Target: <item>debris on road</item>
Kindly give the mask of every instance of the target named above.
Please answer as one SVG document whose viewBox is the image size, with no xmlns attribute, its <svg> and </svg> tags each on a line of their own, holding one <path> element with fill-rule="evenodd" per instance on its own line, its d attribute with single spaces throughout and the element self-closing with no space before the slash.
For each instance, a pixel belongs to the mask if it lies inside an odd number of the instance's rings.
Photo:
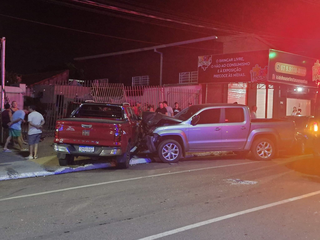
<svg viewBox="0 0 320 240">
<path fill-rule="evenodd" d="M 256 181 L 250 181 L 238 179 L 226 179 L 225 181 L 230 184 L 233 185 L 253 185 L 259 183 Z"/>
</svg>

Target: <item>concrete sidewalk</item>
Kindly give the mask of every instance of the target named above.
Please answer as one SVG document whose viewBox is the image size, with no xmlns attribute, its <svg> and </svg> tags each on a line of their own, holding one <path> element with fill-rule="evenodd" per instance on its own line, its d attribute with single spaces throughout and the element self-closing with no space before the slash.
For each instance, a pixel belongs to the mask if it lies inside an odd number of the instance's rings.
<svg viewBox="0 0 320 240">
<path fill-rule="evenodd" d="M 16 149 L 9 149 L 13 151 L 10 153 L 3 152 L 3 148 L 0 148 L 0 180 L 5 180 L 22 178 L 33 177 L 40 177 L 60 174 L 74 172 L 97 169 L 113 167 L 115 166 L 111 163 L 99 162 L 92 164 L 89 160 L 82 159 L 75 161 L 80 165 L 76 165 L 61 167 L 55 153 L 53 149 L 53 138 L 46 138 L 43 142 L 39 143 L 39 150 L 37 159 L 28 160 L 24 159 L 29 155 L 29 152 L 21 152 Z M 151 162 L 151 159 L 143 158 L 137 158 L 135 157 L 131 159 L 130 164 L 133 165 Z"/>
</svg>

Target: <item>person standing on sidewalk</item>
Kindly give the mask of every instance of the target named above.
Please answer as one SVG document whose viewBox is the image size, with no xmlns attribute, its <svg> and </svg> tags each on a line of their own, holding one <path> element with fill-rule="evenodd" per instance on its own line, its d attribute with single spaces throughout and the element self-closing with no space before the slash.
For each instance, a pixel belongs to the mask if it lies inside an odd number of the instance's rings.
<svg viewBox="0 0 320 240">
<path fill-rule="evenodd" d="M 9 128 L 8 123 L 11 122 L 11 117 L 10 104 L 8 103 L 7 102 L 4 106 L 5 110 L 3 112 L 2 110 L 1 116 L 1 120 L 2 126 L 4 133 L 4 138 L 2 139 L 7 139 L 9 135 Z"/>
<path fill-rule="evenodd" d="M 257 117 L 256 118 L 257 106 L 255 105 L 254 104 L 251 108 L 250 114 L 251 118 L 252 119 L 256 119 Z"/>
<path fill-rule="evenodd" d="M 173 111 L 172 107 L 168 106 L 168 105 L 167 101 L 164 101 L 163 104 L 167 111 L 167 115 L 169 116 L 173 116 Z"/>
<path fill-rule="evenodd" d="M 36 109 L 34 105 L 30 105 L 28 110 L 29 110 L 28 120 L 29 126 L 28 136 L 29 150 L 30 154 L 29 155 L 26 159 L 34 159 L 38 158 L 38 144 L 40 141 L 41 136 L 42 132 L 42 127 L 45 122 L 43 117 L 40 113 L 36 111 Z"/>
<path fill-rule="evenodd" d="M 181 112 L 181 108 L 179 108 L 179 106 L 178 102 L 175 102 L 175 107 L 173 109 L 174 116 Z"/>
<path fill-rule="evenodd" d="M 21 152 L 22 151 L 24 150 L 22 146 L 21 135 L 21 124 L 24 120 L 25 115 L 25 111 L 23 110 L 16 110 L 12 116 L 11 122 L 8 123 L 9 129 L 9 136 L 6 141 L 4 148 L 4 152 L 10 152 L 12 151 L 8 149 L 8 144 L 10 143 L 11 139 L 12 138 L 16 139 L 20 148 Z"/>
<path fill-rule="evenodd" d="M 26 127 L 24 123 L 26 122 L 24 120 L 21 125 L 21 135 L 18 137 L 20 138 L 19 141 L 21 141 L 23 144 L 27 145 L 27 144 L 24 138 L 23 137 L 23 133 L 25 133 L 26 129 L 25 129 Z M 12 101 L 10 111 L 10 118 L 12 118 L 12 116 L 18 109 L 19 111 L 18 105 L 16 101 Z"/>
<path fill-rule="evenodd" d="M 159 106 L 156 110 L 157 113 L 162 113 L 160 114 L 168 115 L 167 110 L 164 106 L 163 102 L 159 102 Z"/>
</svg>

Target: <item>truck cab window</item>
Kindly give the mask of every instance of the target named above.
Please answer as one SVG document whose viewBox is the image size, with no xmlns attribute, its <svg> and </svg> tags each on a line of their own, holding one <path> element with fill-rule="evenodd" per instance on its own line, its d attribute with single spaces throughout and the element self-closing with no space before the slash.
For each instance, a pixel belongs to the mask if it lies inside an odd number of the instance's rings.
<svg viewBox="0 0 320 240">
<path fill-rule="evenodd" d="M 101 118 L 120 119 L 122 118 L 122 112 L 121 108 L 117 106 L 113 106 L 102 104 L 100 105 L 82 105 L 75 115 L 75 117 L 80 118 L 84 117 L 85 118 L 92 117 Z"/>
<path fill-rule="evenodd" d="M 229 123 L 244 122 L 244 112 L 243 108 L 225 108 L 225 122 Z"/>
<path fill-rule="evenodd" d="M 208 124 L 219 123 L 220 121 L 220 109 L 208 109 L 203 111 L 198 115 L 200 116 L 200 120 L 199 120 L 198 124 Z"/>
</svg>

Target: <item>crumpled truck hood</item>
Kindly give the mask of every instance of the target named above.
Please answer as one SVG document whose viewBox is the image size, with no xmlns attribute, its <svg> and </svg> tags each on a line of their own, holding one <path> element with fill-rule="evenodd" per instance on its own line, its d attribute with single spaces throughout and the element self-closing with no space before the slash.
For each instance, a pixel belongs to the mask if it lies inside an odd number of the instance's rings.
<svg viewBox="0 0 320 240">
<path fill-rule="evenodd" d="M 180 123 L 184 121 L 177 119 L 173 117 L 167 116 L 159 113 L 151 112 L 147 112 L 143 114 L 142 120 L 142 124 L 148 129 L 151 127 L 165 126 L 168 125 L 175 125 Z"/>
</svg>

